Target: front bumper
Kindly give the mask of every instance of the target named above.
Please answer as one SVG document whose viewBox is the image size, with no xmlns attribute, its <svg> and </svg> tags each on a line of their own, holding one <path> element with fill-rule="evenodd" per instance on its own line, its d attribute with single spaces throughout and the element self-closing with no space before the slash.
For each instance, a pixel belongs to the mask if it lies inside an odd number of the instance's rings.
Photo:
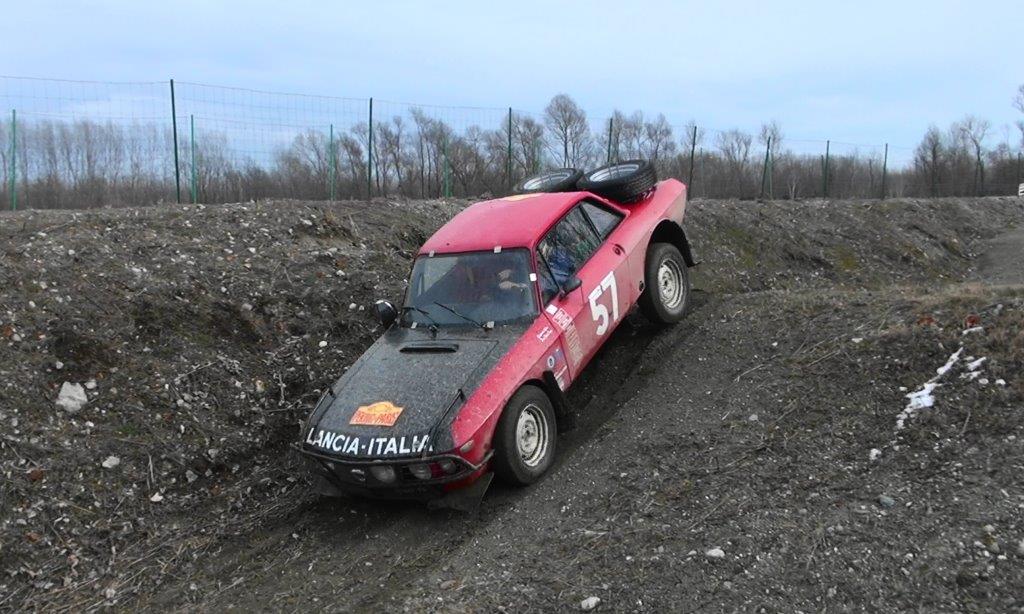
<svg viewBox="0 0 1024 614">
<path fill-rule="evenodd" d="M 300 444 L 295 444 L 296 450 L 306 458 L 312 472 L 343 492 L 371 497 L 431 499 L 442 496 L 448 492 L 471 484 L 482 474 L 493 452 L 489 452 L 479 464 L 474 464 L 455 454 L 443 454 L 419 457 L 390 459 L 339 458 L 306 448 Z M 380 480 L 370 468 L 383 466 L 394 468 L 394 479 L 390 481 Z M 431 476 L 427 478 L 417 477 L 410 468 L 415 465 L 425 465 L 431 468 Z M 450 473 L 440 472 L 437 467 L 441 460 L 448 460 L 455 464 L 456 469 Z"/>
</svg>

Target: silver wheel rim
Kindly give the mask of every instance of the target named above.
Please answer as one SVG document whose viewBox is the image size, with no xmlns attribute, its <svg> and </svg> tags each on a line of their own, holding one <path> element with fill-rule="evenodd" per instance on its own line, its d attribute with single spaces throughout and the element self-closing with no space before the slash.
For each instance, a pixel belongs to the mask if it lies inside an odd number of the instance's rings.
<svg viewBox="0 0 1024 614">
<path fill-rule="evenodd" d="M 658 286 L 660 299 L 663 306 L 669 310 L 676 310 L 684 299 L 686 290 L 682 271 L 678 263 L 672 259 L 665 259 L 660 265 L 658 271 Z"/>
<path fill-rule="evenodd" d="M 625 163 L 611 166 L 606 168 L 600 169 L 592 173 L 589 178 L 592 181 L 603 181 L 617 178 L 630 173 L 634 172 L 639 169 L 639 165 L 634 163 Z"/>
<path fill-rule="evenodd" d="M 572 174 L 567 171 L 554 171 L 526 181 L 523 185 L 524 189 L 536 189 L 549 182 L 566 179 Z"/>
<path fill-rule="evenodd" d="M 549 434 L 547 421 L 541 409 L 536 405 L 531 403 L 525 407 L 519 415 L 516 431 L 516 438 L 517 450 L 524 464 L 529 467 L 535 467 L 539 465 L 546 455 L 549 442 Z"/>
</svg>

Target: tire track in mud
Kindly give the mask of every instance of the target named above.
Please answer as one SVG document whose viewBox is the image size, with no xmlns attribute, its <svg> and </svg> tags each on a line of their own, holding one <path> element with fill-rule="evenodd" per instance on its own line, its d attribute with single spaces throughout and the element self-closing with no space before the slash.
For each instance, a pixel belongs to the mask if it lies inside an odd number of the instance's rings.
<svg viewBox="0 0 1024 614">
<path fill-rule="evenodd" d="M 429 510 L 421 503 L 316 498 L 310 497 L 285 515 L 250 533 L 228 539 L 210 559 L 199 563 L 147 605 L 212 609 L 270 609 L 341 608 L 357 611 L 378 610 L 427 575 L 440 573 L 452 555 L 474 547 L 474 542 L 524 520 L 515 508 L 534 505 L 534 499 L 559 482 L 575 454 L 592 442 L 621 406 L 645 387 L 656 370 L 650 367 L 650 348 L 682 342 L 694 332 L 701 321 L 713 316 L 718 302 L 699 291 L 694 293 L 694 306 L 688 319 L 665 331 L 649 324 L 639 314 L 629 314 L 568 395 L 578 414 L 577 427 L 559 437 L 557 462 L 539 484 L 521 490 L 494 481 L 477 511 L 469 514 L 444 510 Z M 571 483 L 564 486 L 570 490 L 579 486 Z"/>
</svg>

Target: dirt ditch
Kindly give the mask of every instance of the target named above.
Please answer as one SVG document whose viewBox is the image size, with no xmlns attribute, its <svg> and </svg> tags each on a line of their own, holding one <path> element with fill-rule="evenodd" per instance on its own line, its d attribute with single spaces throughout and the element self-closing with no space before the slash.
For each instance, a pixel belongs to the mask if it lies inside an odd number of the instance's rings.
<svg viewBox="0 0 1024 614">
<path fill-rule="evenodd" d="M 493 488 L 476 515 L 430 512 L 419 506 L 319 499 L 308 493 L 287 444 L 322 387 L 342 371 L 378 333 L 366 308 L 375 297 L 397 298 L 414 249 L 464 202 L 266 203 L 221 206 L 0 214 L 0 609 L 196 608 L 515 611 L 575 609 L 592 596 L 606 610 L 795 610 L 850 609 L 1005 610 L 1023 606 L 1024 522 L 1021 482 L 1024 445 L 1024 304 L 1014 263 L 1024 208 L 1018 199 L 772 203 L 700 201 L 691 204 L 689 230 L 703 262 L 695 276 L 699 304 L 687 322 L 662 332 L 631 315 L 572 394 L 583 420 L 565 439 L 556 469 L 531 489 Z M 927 385 L 962 344 L 962 352 L 933 389 L 933 405 L 907 413 L 907 397 Z M 64 384 L 82 387 L 83 407 L 55 405 Z"/>
</svg>

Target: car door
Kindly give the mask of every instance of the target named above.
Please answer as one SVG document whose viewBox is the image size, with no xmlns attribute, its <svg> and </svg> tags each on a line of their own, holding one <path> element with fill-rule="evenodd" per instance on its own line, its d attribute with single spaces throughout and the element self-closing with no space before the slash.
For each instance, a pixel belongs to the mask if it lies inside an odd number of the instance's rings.
<svg viewBox="0 0 1024 614">
<path fill-rule="evenodd" d="M 537 266 L 545 312 L 562 336 L 571 377 L 575 379 L 624 316 L 631 302 L 629 294 L 631 286 L 624 277 L 627 271 L 627 256 L 621 245 L 615 243 L 613 233 L 622 218 L 620 214 L 591 201 L 582 201 L 557 223 L 537 245 Z M 573 278 L 579 279 L 580 286 L 563 293 Z"/>
</svg>

